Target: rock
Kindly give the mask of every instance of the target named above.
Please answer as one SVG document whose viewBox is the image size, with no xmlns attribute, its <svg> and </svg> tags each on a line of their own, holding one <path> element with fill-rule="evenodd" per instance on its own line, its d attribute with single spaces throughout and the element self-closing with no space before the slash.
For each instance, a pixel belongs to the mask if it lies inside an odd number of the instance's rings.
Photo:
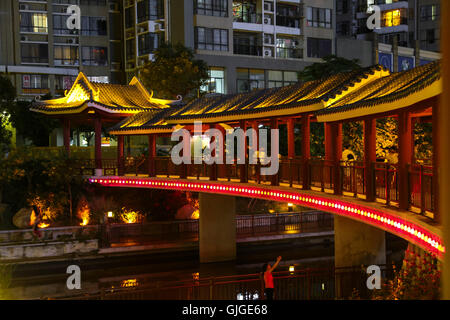
<svg viewBox="0 0 450 320">
<path fill-rule="evenodd" d="M 196 210 L 194 207 L 189 204 L 187 204 L 182 207 L 178 209 L 176 214 L 175 219 L 184 220 L 191 219 L 195 219 L 194 215 L 193 215 Z"/>
<path fill-rule="evenodd" d="M 21 208 L 13 217 L 13 225 L 20 229 L 30 228 L 30 219 L 33 211 L 32 208 Z"/>
</svg>

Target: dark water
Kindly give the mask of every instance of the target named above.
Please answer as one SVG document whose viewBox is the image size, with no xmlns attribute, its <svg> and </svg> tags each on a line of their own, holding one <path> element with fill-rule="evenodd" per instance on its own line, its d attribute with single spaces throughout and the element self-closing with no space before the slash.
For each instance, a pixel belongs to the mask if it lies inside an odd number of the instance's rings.
<svg viewBox="0 0 450 320">
<path fill-rule="evenodd" d="M 9 298 L 16 299 L 43 299 L 75 295 L 81 292 L 96 292 L 102 288 L 117 287 L 128 281 L 136 281 L 142 284 L 159 281 L 162 285 L 166 282 L 191 279 L 196 274 L 200 279 L 204 278 L 259 273 L 264 262 L 273 262 L 279 254 L 283 257 L 277 271 L 287 271 L 290 266 L 294 266 L 296 270 L 310 268 L 331 268 L 334 264 L 334 254 L 333 237 L 326 237 L 312 240 L 297 240 L 253 245 L 247 244 L 239 244 L 237 250 L 237 259 L 232 262 L 199 264 L 198 250 L 123 256 L 119 257 L 102 257 L 94 259 L 63 261 L 30 265 L 24 265 L 16 266 L 13 275 L 13 280 L 9 292 Z M 67 275 L 66 271 L 67 267 L 73 264 L 78 265 L 82 271 L 81 291 L 68 290 L 66 286 Z M 387 253 L 401 254 L 406 244 L 400 238 L 390 237 L 387 242 L 388 246 Z"/>
</svg>

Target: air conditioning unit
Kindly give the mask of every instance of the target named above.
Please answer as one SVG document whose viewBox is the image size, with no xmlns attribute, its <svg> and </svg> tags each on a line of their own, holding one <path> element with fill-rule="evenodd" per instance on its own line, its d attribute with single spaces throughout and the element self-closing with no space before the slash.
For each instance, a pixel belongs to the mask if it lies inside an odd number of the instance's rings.
<svg viewBox="0 0 450 320">
<path fill-rule="evenodd" d="M 28 36 L 22 35 L 21 37 L 21 41 L 28 41 L 29 40 Z"/>
<path fill-rule="evenodd" d="M 155 23 L 154 29 L 155 27 L 155 32 L 163 32 L 164 30 L 164 25 L 160 23 Z"/>
<path fill-rule="evenodd" d="M 264 35 L 264 44 L 273 44 L 273 36 L 271 35 L 266 35 L 268 34 Z"/>
<path fill-rule="evenodd" d="M 20 4 L 20 5 L 19 9 L 22 10 L 29 10 L 30 8 L 28 4 Z"/>
<path fill-rule="evenodd" d="M 272 55 L 272 50 L 270 49 L 264 49 L 264 57 L 271 57 Z"/>
<path fill-rule="evenodd" d="M 265 17 L 264 20 L 264 24 L 266 24 L 270 25 L 271 23 L 271 18 L 269 17 Z"/>
<path fill-rule="evenodd" d="M 65 40 L 67 41 L 66 42 L 70 44 L 76 44 L 77 42 L 77 38 L 69 38 Z"/>
<path fill-rule="evenodd" d="M 155 58 L 154 54 L 149 54 L 149 61 L 154 61 L 155 59 Z"/>
<path fill-rule="evenodd" d="M 139 26 L 138 33 L 142 33 L 146 31 L 146 28 L 144 27 L 140 27 Z"/>
</svg>

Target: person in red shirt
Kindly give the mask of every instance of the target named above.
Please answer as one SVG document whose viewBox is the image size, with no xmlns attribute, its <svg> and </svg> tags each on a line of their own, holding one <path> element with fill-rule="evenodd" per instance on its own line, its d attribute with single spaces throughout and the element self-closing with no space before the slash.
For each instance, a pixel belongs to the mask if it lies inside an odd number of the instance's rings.
<svg viewBox="0 0 450 320">
<path fill-rule="evenodd" d="M 264 273 L 264 283 L 265 287 L 264 291 L 266 298 L 266 300 L 273 300 L 273 298 L 274 286 L 272 273 L 278 265 L 282 257 L 278 256 L 276 261 L 274 265 L 272 266 L 268 263 L 264 263 L 262 270 Z"/>
</svg>

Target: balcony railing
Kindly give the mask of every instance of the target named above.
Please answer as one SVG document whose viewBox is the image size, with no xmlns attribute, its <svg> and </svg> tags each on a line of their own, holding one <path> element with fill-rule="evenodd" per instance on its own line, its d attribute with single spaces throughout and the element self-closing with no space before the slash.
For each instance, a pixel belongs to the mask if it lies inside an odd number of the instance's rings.
<svg viewBox="0 0 450 320">
<path fill-rule="evenodd" d="M 234 54 L 249 55 L 258 56 L 262 56 L 262 46 L 258 45 L 252 45 L 238 44 L 234 44 L 233 49 Z"/>
<path fill-rule="evenodd" d="M 303 57 L 303 49 L 299 48 L 285 48 L 277 47 L 276 50 L 276 56 L 279 58 L 285 58 L 302 59 Z"/>
<path fill-rule="evenodd" d="M 234 15 L 233 16 L 233 22 L 249 23 L 260 24 L 262 23 L 262 15 L 261 13 L 249 12 L 244 12 L 246 13 L 242 13 Z"/>
</svg>

